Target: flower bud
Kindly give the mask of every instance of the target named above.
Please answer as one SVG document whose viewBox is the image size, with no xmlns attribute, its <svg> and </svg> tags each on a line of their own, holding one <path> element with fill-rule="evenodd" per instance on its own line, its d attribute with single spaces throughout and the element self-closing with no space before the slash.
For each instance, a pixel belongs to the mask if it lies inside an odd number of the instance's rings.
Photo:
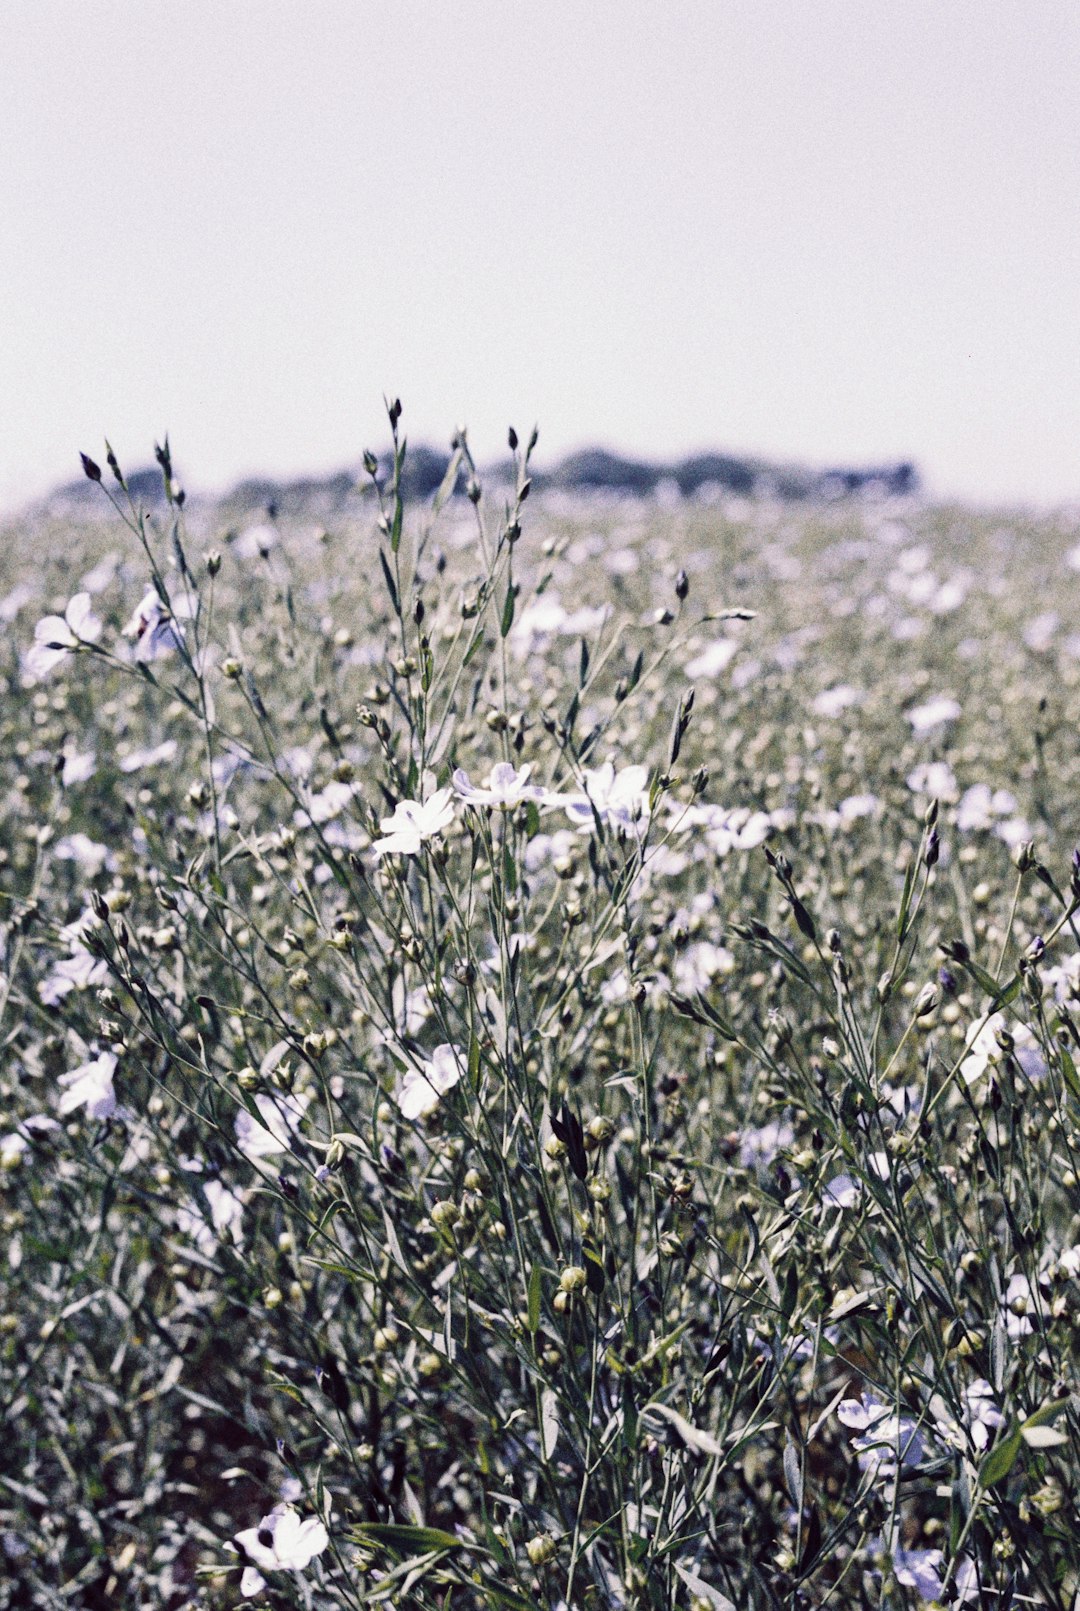
<svg viewBox="0 0 1080 1611">
<path fill-rule="evenodd" d="M 545 1533 L 535 1536 L 527 1541 L 525 1548 L 528 1559 L 534 1567 L 540 1567 L 550 1561 L 556 1552 L 556 1545 L 550 1535 Z"/>
</svg>

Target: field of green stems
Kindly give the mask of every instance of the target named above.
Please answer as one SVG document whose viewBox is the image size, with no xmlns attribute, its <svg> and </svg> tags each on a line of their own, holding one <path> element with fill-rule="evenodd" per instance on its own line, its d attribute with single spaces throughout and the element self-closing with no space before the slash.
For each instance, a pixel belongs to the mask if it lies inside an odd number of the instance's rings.
<svg viewBox="0 0 1080 1611">
<path fill-rule="evenodd" d="M 166 445 L 156 451 L 165 495 L 143 506 L 111 451 L 83 462 L 94 493 L 7 524 L 0 553 L 0 1229 L 0 1608 L 398 1607 L 405 1611 L 778 1611 L 941 1605 L 1075 1609 L 1080 1586 L 1080 512 L 1032 517 L 883 497 L 800 503 L 662 486 L 646 499 L 529 490 L 531 443 L 511 433 L 502 474 L 480 477 L 463 435 L 435 496 L 405 498 L 408 449 L 394 403 L 384 451 L 343 501 L 270 512 L 185 499 Z"/>
</svg>

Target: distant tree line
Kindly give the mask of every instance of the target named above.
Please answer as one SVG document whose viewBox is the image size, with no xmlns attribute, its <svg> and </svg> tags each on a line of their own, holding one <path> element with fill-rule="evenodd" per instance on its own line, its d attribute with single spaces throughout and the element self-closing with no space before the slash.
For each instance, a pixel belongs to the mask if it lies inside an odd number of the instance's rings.
<svg viewBox="0 0 1080 1611">
<path fill-rule="evenodd" d="M 585 448 L 563 457 L 547 469 L 532 472 L 534 490 L 552 489 L 644 498 L 666 488 L 688 498 L 711 492 L 740 496 L 772 496 L 783 500 L 836 499 L 869 494 L 899 496 L 917 493 L 920 485 L 917 467 L 909 461 L 866 467 L 813 469 L 717 452 L 700 453 L 669 464 L 627 457 L 599 448 Z M 220 501 L 232 513 L 264 509 L 271 514 L 300 512 L 316 504 L 336 510 L 352 497 L 359 483 L 355 472 L 343 470 L 332 475 L 284 480 L 262 477 L 242 480 Z M 442 483 L 450 462 L 451 454 L 422 443 L 409 447 L 402 481 L 407 498 L 430 498 Z M 140 468 L 127 476 L 131 494 L 149 505 L 163 499 L 161 472 L 156 468 Z M 58 497 L 82 502 L 94 488 L 83 478 L 59 489 Z M 389 477 L 390 463 L 381 459 L 379 475 Z M 498 481 L 502 470 L 492 467 L 488 478 Z M 456 490 L 465 492 L 464 473 Z"/>
</svg>

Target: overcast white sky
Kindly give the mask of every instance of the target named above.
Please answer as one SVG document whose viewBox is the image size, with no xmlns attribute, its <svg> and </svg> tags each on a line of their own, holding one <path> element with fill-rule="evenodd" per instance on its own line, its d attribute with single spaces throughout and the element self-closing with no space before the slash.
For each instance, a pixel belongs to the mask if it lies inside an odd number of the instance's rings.
<svg viewBox="0 0 1080 1611">
<path fill-rule="evenodd" d="M 336 468 L 385 441 L 382 394 L 400 393 L 410 436 L 442 442 L 463 422 L 481 459 L 501 453 L 507 424 L 539 425 L 547 455 L 588 441 L 662 457 L 709 445 L 819 463 L 915 456 L 937 492 L 1043 502 L 1080 496 L 1080 17 L 1075 0 L 654 0 L 455 0 L 296 0 L 10 0 L 0 8 L 0 506 L 9 507 L 77 471 L 77 455 L 110 435 L 123 463 L 145 463 L 154 437 L 167 429 L 189 486 L 218 487 L 248 471 L 287 474 Z"/>
</svg>

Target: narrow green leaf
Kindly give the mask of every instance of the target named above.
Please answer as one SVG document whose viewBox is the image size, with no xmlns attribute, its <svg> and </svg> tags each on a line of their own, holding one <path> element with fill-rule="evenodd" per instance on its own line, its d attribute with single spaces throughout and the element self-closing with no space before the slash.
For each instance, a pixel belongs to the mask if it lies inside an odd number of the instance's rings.
<svg viewBox="0 0 1080 1611">
<path fill-rule="evenodd" d="M 403 1551 L 460 1550 L 467 1547 L 461 1539 L 441 1529 L 401 1524 L 360 1523 L 353 1529 L 360 1539 L 381 1544 L 390 1549 Z"/>
<path fill-rule="evenodd" d="M 504 640 L 510 632 L 514 619 L 517 593 L 519 589 L 517 585 L 512 582 L 508 584 L 500 624 L 500 635 Z"/>
<path fill-rule="evenodd" d="M 400 615 L 400 603 L 395 581 L 385 554 L 380 546 L 379 556 L 383 574 L 395 613 Z"/>
<path fill-rule="evenodd" d="M 542 1288 L 542 1279 L 541 1270 L 539 1264 L 533 1264 L 529 1277 L 527 1299 L 528 1328 L 531 1334 L 535 1334 L 539 1327 L 541 1310 Z"/>
<path fill-rule="evenodd" d="M 984 1459 L 979 1469 L 979 1480 L 982 1487 L 987 1488 L 1004 1479 L 1009 1474 L 1020 1452 L 1022 1441 L 1022 1429 L 1018 1426 L 1009 1435 L 1002 1439 L 992 1448 Z"/>
</svg>

